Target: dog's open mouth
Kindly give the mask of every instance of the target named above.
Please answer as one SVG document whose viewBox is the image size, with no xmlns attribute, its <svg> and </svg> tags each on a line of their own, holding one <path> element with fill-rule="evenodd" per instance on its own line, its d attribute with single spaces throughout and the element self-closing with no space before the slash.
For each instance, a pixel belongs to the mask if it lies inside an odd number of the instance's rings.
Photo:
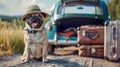
<svg viewBox="0 0 120 67">
<path fill-rule="evenodd" d="M 31 25 L 33 28 L 38 26 L 40 24 L 36 23 L 32 23 Z"/>
<path fill-rule="evenodd" d="M 36 23 L 32 23 L 29 25 L 33 28 L 40 28 L 42 24 L 42 22 L 34 22 Z"/>
</svg>

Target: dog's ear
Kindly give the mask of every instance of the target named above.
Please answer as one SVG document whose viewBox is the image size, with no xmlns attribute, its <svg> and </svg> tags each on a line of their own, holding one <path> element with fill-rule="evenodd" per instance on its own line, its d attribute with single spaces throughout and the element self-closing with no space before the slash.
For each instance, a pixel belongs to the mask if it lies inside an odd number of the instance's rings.
<svg viewBox="0 0 120 67">
<path fill-rule="evenodd" d="M 48 14 L 46 13 L 42 13 L 41 11 L 42 16 L 45 18 L 49 17 L 48 16 Z"/>
</svg>

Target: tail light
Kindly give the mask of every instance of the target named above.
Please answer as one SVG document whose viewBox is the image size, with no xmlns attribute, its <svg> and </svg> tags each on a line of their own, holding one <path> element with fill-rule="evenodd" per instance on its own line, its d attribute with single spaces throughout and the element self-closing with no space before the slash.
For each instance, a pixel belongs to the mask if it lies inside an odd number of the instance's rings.
<svg viewBox="0 0 120 67">
<path fill-rule="evenodd" d="M 52 29 L 52 25 L 50 25 L 49 27 L 48 25 L 48 30 L 51 31 Z"/>
</svg>

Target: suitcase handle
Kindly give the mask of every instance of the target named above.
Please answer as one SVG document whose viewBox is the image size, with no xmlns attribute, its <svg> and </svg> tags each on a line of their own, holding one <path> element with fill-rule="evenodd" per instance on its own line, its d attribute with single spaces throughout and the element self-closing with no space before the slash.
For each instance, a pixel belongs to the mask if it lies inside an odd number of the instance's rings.
<svg viewBox="0 0 120 67">
<path fill-rule="evenodd" d="M 116 34 L 116 28 L 114 26 L 113 31 L 113 40 L 116 40 L 116 36 L 117 32 Z"/>
<path fill-rule="evenodd" d="M 117 52 L 115 51 L 115 47 L 113 46 L 111 46 L 112 50 L 112 54 L 113 53 Z"/>
</svg>

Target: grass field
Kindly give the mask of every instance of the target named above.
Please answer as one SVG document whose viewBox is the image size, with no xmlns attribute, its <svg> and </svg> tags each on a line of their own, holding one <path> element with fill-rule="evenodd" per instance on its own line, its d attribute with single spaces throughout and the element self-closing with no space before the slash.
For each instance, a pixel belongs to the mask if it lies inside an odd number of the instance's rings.
<svg viewBox="0 0 120 67">
<path fill-rule="evenodd" d="M 18 20 L 13 20 L 15 21 L 11 22 L 0 21 L 0 56 L 7 55 L 11 55 L 17 53 L 22 53 L 24 48 L 23 36 L 24 34 L 23 33 L 24 23 Z"/>
</svg>

